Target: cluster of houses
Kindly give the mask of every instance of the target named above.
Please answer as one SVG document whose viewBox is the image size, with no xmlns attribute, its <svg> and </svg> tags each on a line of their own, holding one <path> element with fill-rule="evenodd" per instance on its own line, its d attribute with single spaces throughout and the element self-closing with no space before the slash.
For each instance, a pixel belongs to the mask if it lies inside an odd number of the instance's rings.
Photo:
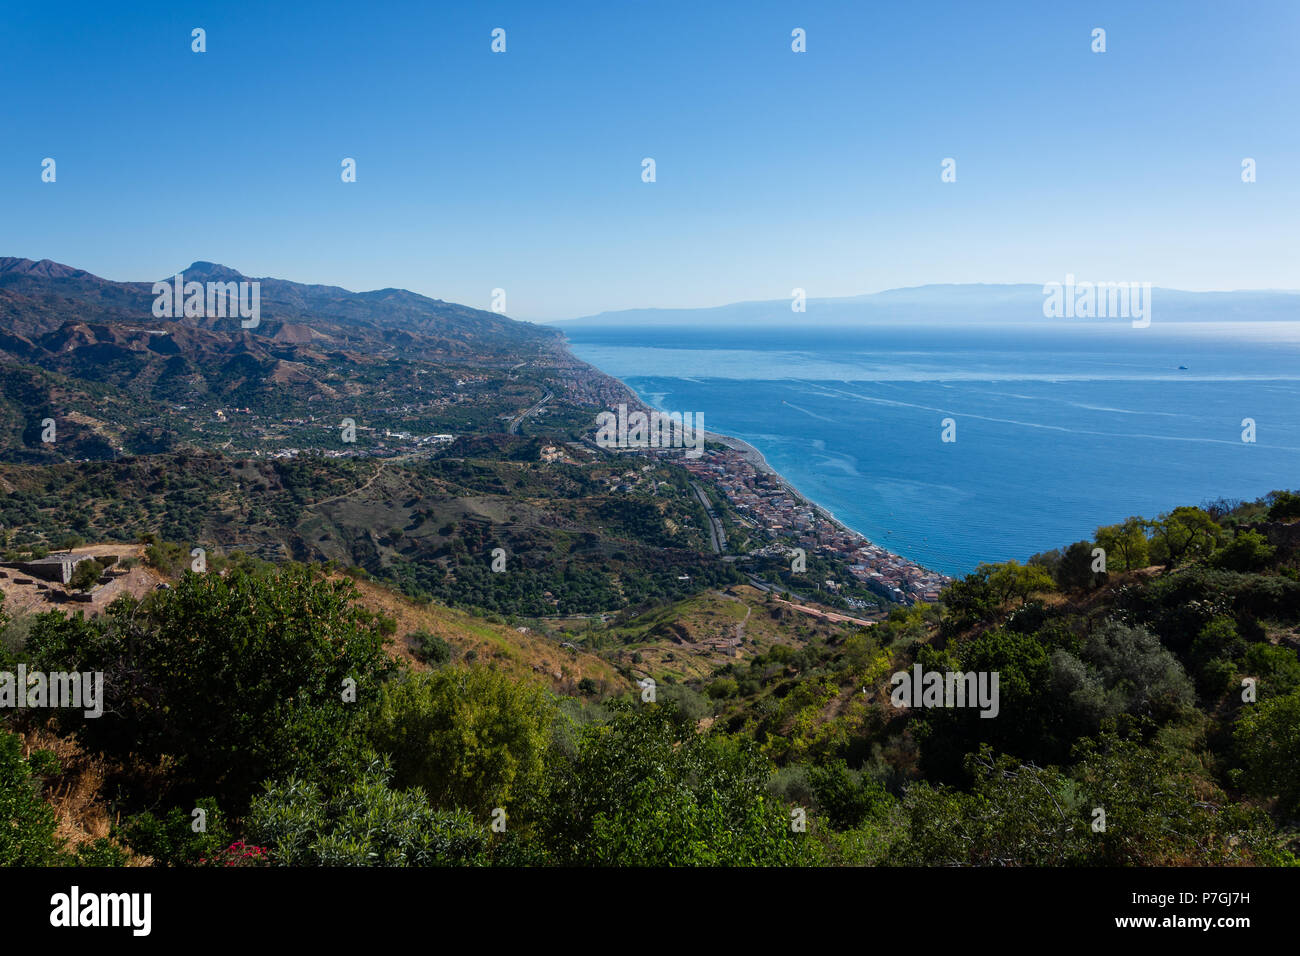
<svg viewBox="0 0 1300 956">
<path fill-rule="evenodd" d="M 817 551 L 836 554 L 847 562 L 851 573 L 874 591 L 902 604 L 936 600 L 949 579 L 876 545 L 838 525 L 818 518 L 812 506 L 796 494 L 775 474 L 757 469 L 741 452 L 726 449 L 710 452 L 700 460 L 683 460 L 682 464 L 696 476 L 710 479 L 721 488 L 737 511 L 753 520 L 757 526 L 810 552 Z"/>
</svg>

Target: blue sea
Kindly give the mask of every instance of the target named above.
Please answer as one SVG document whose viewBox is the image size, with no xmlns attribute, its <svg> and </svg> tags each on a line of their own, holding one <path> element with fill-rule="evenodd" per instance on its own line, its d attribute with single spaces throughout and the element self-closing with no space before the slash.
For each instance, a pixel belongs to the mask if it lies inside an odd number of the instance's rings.
<svg viewBox="0 0 1300 956">
<path fill-rule="evenodd" d="M 1144 330 L 1112 325 L 1051 327 L 729 329 L 660 327 L 564 328 L 574 354 L 626 383 L 655 408 L 703 413 L 705 428 L 749 441 L 808 498 L 869 539 L 928 567 L 951 574 L 966 573 L 982 561 L 1019 559 L 1090 536 L 1097 526 L 1220 497 L 1252 499 L 1275 489 L 1300 487 L 1300 322 L 1154 324 Z M 940 441 L 944 418 L 956 421 L 956 442 Z M 1243 442 L 1243 418 L 1255 420 L 1256 442 Z"/>
</svg>

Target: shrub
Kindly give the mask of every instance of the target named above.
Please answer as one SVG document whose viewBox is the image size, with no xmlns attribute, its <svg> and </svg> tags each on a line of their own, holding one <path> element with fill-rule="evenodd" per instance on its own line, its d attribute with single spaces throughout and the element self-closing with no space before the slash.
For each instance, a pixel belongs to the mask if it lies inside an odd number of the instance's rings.
<svg viewBox="0 0 1300 956">
<path fill-rule="evenodd" d="M 455 667 L 413 676 L 384 685 L 368 729 L 368 739 L 376 750 L 391 757 L 395 787 L 422 787 L 432 805 L 441 808 L 464 807 L 483 815 L 495 807 L 506 807 L 532 799 L 540 789 L 554 708 L 541 689 L 483 667 Z"/>
<path fill-rule="evenodd" d="M 245 825 L 253 840 L 269 849 L 269 861 L 280 866 L 413 866 L 462 865 L 486 862 L 489 848 L 489 831 L 464 810 L 443 812 L 433 809 L 421 789 L 395 790 L 391 785 L 391 767 L 382 760 L 371 759 L 358 776 L 336 791 L 294 777 L 279 785 L 270 785 L 253 802 Z"/>
<path fill-rule="evenodd" d="M 54 836 L 57 823 L 54 810 L 42 800 L 40 793 L 40 779 L 28 760 L 23 759 L 18 735 L 0 729 L 0 819 L 6 822 L 0 826 L 0 866 L 46 866 L 58 864 L 62 856 L 62 843 Z"/>
</svg>

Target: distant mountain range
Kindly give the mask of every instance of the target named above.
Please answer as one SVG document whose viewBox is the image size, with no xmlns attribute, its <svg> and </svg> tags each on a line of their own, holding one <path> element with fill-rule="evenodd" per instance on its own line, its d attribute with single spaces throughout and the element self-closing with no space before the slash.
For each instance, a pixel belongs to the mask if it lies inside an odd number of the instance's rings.
<svg viewBox="0 0 1300 956">
<path fill-rule="evenodd" d="M 552 322 L 554 328 L 618 326 L 714 326 L 865 325 L 891 324 L 970 325 L 1001 325 L 1051 322 L 1115 322 L 1115 318 L 1044 318 L 1044 285 L 1022 284 L 950 284 L 903 288 L 858 296 L 838 298 L 807 298 L 804 312 L 792 312 L 792 298 L 742 302 L 710 308 L 621 310 Z M 1267 290 L 1222 292 L 1191 292 L 1157 287 L 1150 289 L 1154 321 L 1163 322 L 1300 321 L 1300 292 Z M 1079 281 L 1096 277 L 1078 276 Z"/>
</svg>

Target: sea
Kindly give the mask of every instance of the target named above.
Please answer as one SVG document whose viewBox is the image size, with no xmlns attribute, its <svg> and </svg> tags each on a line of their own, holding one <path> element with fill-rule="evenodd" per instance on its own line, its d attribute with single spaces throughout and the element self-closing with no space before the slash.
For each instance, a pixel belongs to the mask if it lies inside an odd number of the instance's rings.
<svg viewBox="0 0 1300 956">
<path fill-rule="evenodd" d="M 574 354 L 625 383 L 654 408 L 703 414 L 706 429 L 748 441 L 803 495 L 870 540 L 931 569 L 960 576 L 982 563 L 1017 559 L 1091 537 L 1097 526 L 1221 498 L 1250 500 L 1276 489 L 1300 489 L 1300 322 L 1154 323 L 1143 329 L 1115 324 L 1044 326 L 767 328 L 627 326 L 584 327 L 561 324 Z"/>
</svg>

